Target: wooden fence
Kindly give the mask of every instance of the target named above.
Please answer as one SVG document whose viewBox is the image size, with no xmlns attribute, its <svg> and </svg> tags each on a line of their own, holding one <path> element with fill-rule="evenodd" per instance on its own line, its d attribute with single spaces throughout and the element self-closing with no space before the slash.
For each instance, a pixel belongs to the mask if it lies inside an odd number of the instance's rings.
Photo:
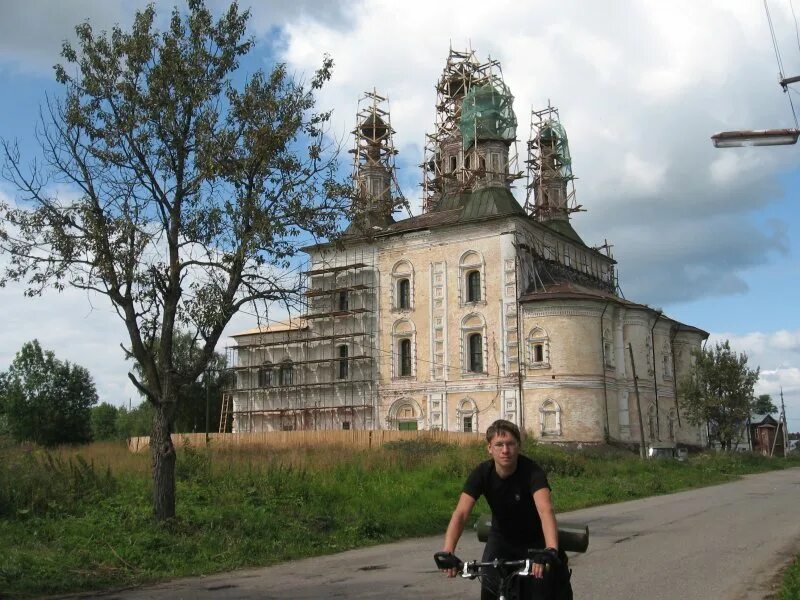
<svg viewBox="0 0 800 600">
<path fill-rule="evenodd" d="M 301 431 L 282 431 L 247 433 L 212 433 L 208 435 L 210 445 L 215 448 L 251 446 L 268 447 L 317 446 L 343 446 L 362 449 L 377 448 L 388 442 L 400 440 L 411 440 L 422 439 L 460 445 L 468 445 L 483 439 L 483 434 L 439 431 L 356 430 L 303 430 Z M 172 434 L 173 443 L 178 446 L 187 444 L 193 446 L 204 446 L 206 442 L 206 433 Z M 149 449 L 149 436 L 129 438 L 128 449 L 132 452 L 141 452 Z"/>
</svg>

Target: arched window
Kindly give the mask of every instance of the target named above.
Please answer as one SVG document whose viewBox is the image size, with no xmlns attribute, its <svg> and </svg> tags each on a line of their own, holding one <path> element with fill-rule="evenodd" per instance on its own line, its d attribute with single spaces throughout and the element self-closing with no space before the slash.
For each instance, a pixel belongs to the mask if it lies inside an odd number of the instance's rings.
<svg viewBox="0 0 800 600">
<path fill-rule="evenodd" d="M 466 302 L 477 302 L 481 300 L 481 288 L 480 273 L 478 270 L 468 271 L 466 278 L 466 285 L 467 293 Z"/>
<path fill-rule="evenodd" d="M 414 301 L 414 269 L 410 262 L 406 260 L 400 260 L 394 265 L 391 275 L 392 279 L 391 292 L 391 306 L 393 310 L 409 310 L 413 309 Z"/>
<path fill-rule="evenodd" d="M 280 385 L 285 386 L 293 385 L 293 366 L 292 361 L 288 360 L 281 363 L 280 370 Z"/>
<path fill-rule="evenodd" d="M 394 322 L 392 329 L 392 377 L 416 377 L 415 361 L 416 355 L 416 330 L 413 322 L 409 319 L 403 318 Z"/>
<path fill-rule="evenodd" d="M 555 402 L 548 399 L 539 407 L 540 414 L 541 436 L 556 435 L 561 435 L 561 422 L 560 418 L 561 412 L 560 406 Z"/>
<path fill-rule="evenodd" d="M 340 345 L 338 348 L 338 354 L 339 358 L 338 367 L 338 379 L 347 379 L 349 373 L 348 352 L 348 347 L 345 345 Z"/>
<path fill-rule="evenodd" d="M 484 372 L 483 365 L 483 348 L 482 335 L 479 333 L 474 333 L 469 335 L 468 341 L 469 349 L 469 371 L 476 373 L 480 373 Z"/>
<path fill-rule="evenodd" d="M 411 340 L 407 338 L 400 340 L 398 352 L 399 354 L 399 375 L 404 377 L 412 375 L 412 365 L 411 344 Z"/>
<path fill-rule="evenodd" d="M 485 264 L 482 255 L 476 251 L 471 250 L 464 253 L 461 258 L 459 264 L 459 295 L 461 305 L 476 303 L 480 303 L 485 304 L 486 290 L 486 285 Z"/>
<path fill-rule="evenodd" d="M 259 368 L 258 375 L 258 383 L 259 387 L 270 387 L 272 384 L 272 363 L 267 361 Z"/>
<path fill-rule="evenodd" d="M 478 413 L 476 403 L 470 398 L 465 398 L 459 402 L 456 416 L 459 429 L 464 432 L 474 432 L 478 431 L 477 417 Z"/>
<path fill-rule="evenodd" d="M 532 368 L 546 368 L 550 366 L 550 355 L 549 338 L 547 333 L 542 327 L 534 327 L 530 332 L 528 336 L 528 366 Z"/>
<path fill-rule="evenodd" d="M 486 324 L 482 315 L 477 312 L 466 315 L 461 322 L 461 336 L 462 376 L 469 378 L 477 374 L 483 375 L 487 372 L 485 358 L 487 350 L 484 346 L 486 338 Z"/>
<path fill-rule="evenodd" d="M 410 298 L 410 280 L 407 278 L 402 278 L 397 281 L 397 307 L 400 309 L 411 309 Z"/>
<path fill-rule="evenodd" d="M 450 165 L 450 171 L 451 173 L 456 171 L 457 167 L 457 157 L 455 156 L 450 156 L 450 161 L 449 159 Z"/>
</svg>

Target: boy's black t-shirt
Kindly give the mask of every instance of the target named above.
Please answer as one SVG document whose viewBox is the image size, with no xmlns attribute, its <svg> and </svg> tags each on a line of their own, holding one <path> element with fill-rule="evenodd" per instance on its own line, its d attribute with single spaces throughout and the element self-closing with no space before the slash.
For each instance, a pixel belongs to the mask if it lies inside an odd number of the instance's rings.
<svg viewBox="0 0 800 600">
<path fill-rule="evenodd" d="M 544 546 L 544 538 L 540 519 L 531 494 L 541 489 L 546 488 L 550 489 L 545 472 L 535 462 L 520 454 L 515 472 L 506 479 L 500 478 L 495 469 L 494 460 L 488 460 L 478 465 L 469 476 L 462 491 L 477 500 L 481 495 L 485 496 L 492 512 L 492 525 L 490 534 L 500 536 L 509 543 L 540 548 Z"/>
</svg>

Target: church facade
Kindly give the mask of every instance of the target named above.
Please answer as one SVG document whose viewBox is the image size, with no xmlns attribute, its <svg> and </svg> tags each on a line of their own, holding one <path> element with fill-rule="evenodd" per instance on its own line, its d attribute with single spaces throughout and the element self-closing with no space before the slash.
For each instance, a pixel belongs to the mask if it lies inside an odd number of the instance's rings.
<svg viewBox="0 0 800 600">
<path fill-rule="evenodd" d="M 539 119 L 528 142 L 528 200 L 522 207 L 510 190 L 519 176 L 513 154 L 517 126 L 510 95 L 495 62 L 479 63 L 472 53 L 451 52 L 437 87 L 437 123 L 425 149 L 423 213 L 395 221 L 390 200 L 397 195 L 393 169 L 392 127 L 380 96 L 371 94 L 357 121 L 354 176 L 359 190 L 361 223 L 350 225 L 342 244 L 309 247 L 305 314 L 289 322 L 235 334 L 234 432 L 291 429 L 405 429 L 483 432 L 497 417 L 511 420 L 541 441 L 704 444 L 704 432 L 686 422 L 681 412 L 677 383 L 691 371 L 691 353 L 709 334 L 668 317 L 659 310 L 624 299 L 617 288 L 616 265 L 608 249 L 587 246 L 572 226 L 571 216 L 576 210 L 567 137 L 553 108 L 533 114 Z"/>
</svg>

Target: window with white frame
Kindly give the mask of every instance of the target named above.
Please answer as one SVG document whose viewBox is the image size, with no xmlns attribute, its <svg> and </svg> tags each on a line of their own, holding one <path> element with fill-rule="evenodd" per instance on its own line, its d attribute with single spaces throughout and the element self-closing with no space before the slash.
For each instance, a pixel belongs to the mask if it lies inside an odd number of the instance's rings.
<svg viewBox="0 0 800 600">
<path fill-rule="evenodd" d="M 485 264 L 482 255 L 475 251 L 468 251 L 463 254 L 459 263 L 460 276 L 459 279 L 459 294 L 462 305 L 479 303 L 486 304 L 486 291 Z"/>
<path fill-rule="evenodd" d="M 415 328 L 412 322 L 406 319 L 402 319 L 394 323 L 393 330 L 393 371 L 394 377 L 414 377 L 416 374 L 415 363 L 415 343 L 416 339 Z"/>
<path fill-rule="evenodd" d="M 540 415 L 541 435 L 544 436 L 561 435 L 561 408 L 554 400 L 546 399 L 539 408 Z"/>
<path fill-rule="evenodd" d="M 462 370 L 465 375 L 483 374 L 486 373 L 486 363 L 485 359 L 486 353 L 486 329 L 484 317 L 477 313 L 472 313 L 462 319 L 461 328 L 462 356 Z"/>
<path fill-rule="evenodd" d="M 392 310 L 409 310 L 413 309 L 414 301 L 414 269 L 410 262 L 406 260 L 401 260 L 395 264 L 392 270 L 392 284 L 391 288 L 392 298 Z"/>
<path fill-rule="evenodd" d="M 474 400 L 470 398 L 465 398 L 458 403 L 456 418 L 459 430 L 465 432 L 472 432 L 477 431 L 477 414 L 478 416 L 477 406 Z"/>
<path fill-rule="evenodd" d="M 546 330 L 536 325 L 528 334 L 528 366 L 534 368 L 546 368 L 550 366 L 550 341 Z"/>
</svg>

